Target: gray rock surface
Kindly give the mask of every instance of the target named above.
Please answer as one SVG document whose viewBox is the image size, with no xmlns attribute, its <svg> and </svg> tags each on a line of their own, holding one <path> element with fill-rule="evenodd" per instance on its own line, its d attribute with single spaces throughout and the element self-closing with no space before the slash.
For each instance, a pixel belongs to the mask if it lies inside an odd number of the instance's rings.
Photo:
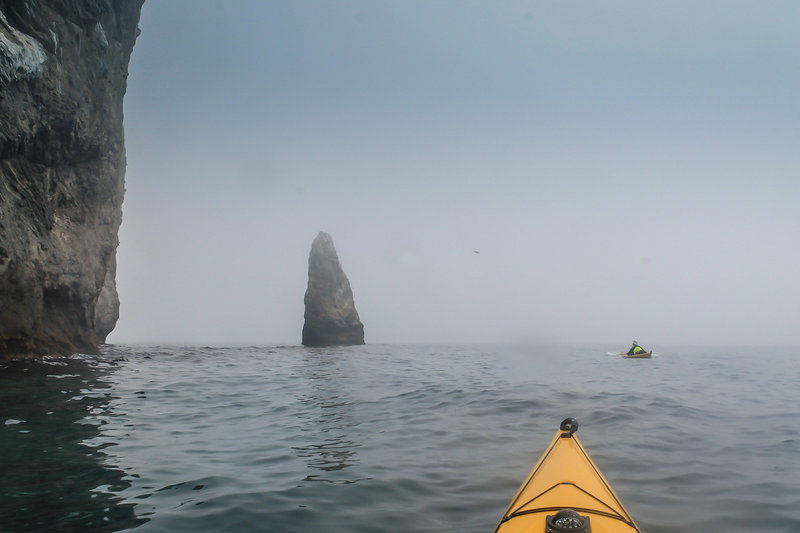
<svg viewBox="0 0 800 533">
<path fill-rule="evenodd" d="M 119 305 L 115 280 L 115 260 L 124 190 L 125 160 L 123 126 L 123 98 L 127 85 L 128 63 L 138 32 L 138 23 L 143 0 L 0 0 L 0 356 L 58 353 L 95 352 L 117 322 Z"/>
<path fill-rule="evenodd" d="M 320 232 L 313 242 L 309 258 L 309 277 L 307 290 L 305 294 L 305 322 L 302 334 L 302 345 L 309 346 L 364 345 L 364 328 L 354 305 L 353 294 L 348 280 L 341 267 L 331 236 L 325 232 Z"/>
</svg>

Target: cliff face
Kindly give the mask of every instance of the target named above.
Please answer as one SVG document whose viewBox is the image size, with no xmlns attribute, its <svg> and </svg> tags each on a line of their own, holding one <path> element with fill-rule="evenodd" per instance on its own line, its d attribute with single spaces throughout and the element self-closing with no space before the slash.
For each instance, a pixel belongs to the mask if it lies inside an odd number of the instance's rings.
<svg viewBox="0 0 800 533">
<path fill-rule="evenodd" d="M 364 343 L 364 328 L 354 305 L 353 294 L 348 280 L 341 267 L 331 236 L 325 232 L 320 232 L 313 242 L 309 258 L 309 276 L 308 285 L 304 300 L 305 304 L 305 320 L 302 336 L 302 345 L 309 346 L 359 345 Z"/>
<path fill-rule="evenodd" d="M 95 352 L 116 323 L 119 303 L 115 283 L 115 260 L 124 188 L 125 158 L 123 128 L 123 99 L 126 89 L 128 63 L 138 32 L 138 23 L 143 0 L 0 0 L 0 355 Z"/>
</svg>

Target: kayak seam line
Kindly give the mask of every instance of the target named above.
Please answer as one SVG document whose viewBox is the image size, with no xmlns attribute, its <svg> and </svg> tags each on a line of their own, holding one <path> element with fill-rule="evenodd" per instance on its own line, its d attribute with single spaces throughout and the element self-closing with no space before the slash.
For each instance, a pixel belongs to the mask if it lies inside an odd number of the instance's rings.
<svg viewBox="0 0 800 533">
<path fill-rule="evenodd" d="M 536 474 L 546 462 L 546 458 L 549 457 L 552 452 L 555 448 L 558 442 L 555 438 L 550 447 L 540 459 L 535 468 L 531 473 L 526 481 L 519 490 L 517 495 L 507 508 L 507 512 L 513 508 L 532 481 Z M 504 518 L 501 523 L 506 521 L 511 515 L 506 515 L 508 518 Z"/>
<path fill-rule="evenodd" d="M 605 487 L 616 503 L 624 513 L 628 521 L 633 522 L 633 520 L 627 510 L 617 496 L 613 489 L 608 483 L 605 478 L 591 459 L 579 441 L 577 443 L 579 449 Z"/>
</svg>

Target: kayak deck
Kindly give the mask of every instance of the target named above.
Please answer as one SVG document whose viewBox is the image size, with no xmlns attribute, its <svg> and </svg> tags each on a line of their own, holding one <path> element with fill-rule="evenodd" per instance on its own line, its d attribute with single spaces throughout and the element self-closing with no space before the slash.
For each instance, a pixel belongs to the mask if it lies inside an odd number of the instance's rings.
<svg viewBox="0 0 800 533">
<path fill-rule="evenodd" d="M 503 515 L 494 533 L 545 533 L 549 531 L 574 531 L 578 533 L 631 533 L 640 531 L 610 486 L 584 449 L 574 433 L 578 424 L 571 418 L 562 423 L 561 429 L 527 477 Z M 591 529 L 577 528 L 573 524 L 563 529 L 546 529 L 548 519 L 552 522 L 557 513 L 565 509 L 572 509 L 588 523 Z M 564 428 L 568 421 L 574 422 L 574 429 Z"/>
<path fill-rule="evenodd" d="M 631 354 L 623 353 L 619 354 L 624 358 L 651 358 L 652 356 L 652 351 L 648 352 L 646 352 L 635 354 Z"/>
</svg>

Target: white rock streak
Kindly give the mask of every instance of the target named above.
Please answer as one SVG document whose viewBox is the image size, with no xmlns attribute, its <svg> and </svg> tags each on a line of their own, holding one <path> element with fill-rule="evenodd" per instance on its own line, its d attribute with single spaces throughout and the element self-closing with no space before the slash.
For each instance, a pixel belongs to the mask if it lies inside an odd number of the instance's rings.
<svg viewBox="0 0 800 533">
<path fill-rule="evenodd" d="M 31 76 L 36 76 L 41 73 L 43 65 L 47 58 L 44 50 L 38 41 L 10 26 L 4 14 L 0 11 L 0 84 L 4 85 Z"/>
</svg>

